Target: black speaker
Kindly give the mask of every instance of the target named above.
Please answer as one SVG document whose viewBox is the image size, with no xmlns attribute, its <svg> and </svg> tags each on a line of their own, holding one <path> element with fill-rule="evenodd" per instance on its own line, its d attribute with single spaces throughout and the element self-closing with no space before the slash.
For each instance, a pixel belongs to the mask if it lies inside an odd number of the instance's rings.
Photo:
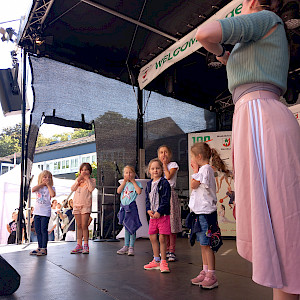
<svg viewBox="0 0 300 300">
<path fill-rule="evenodd" d="M 0 296 L 9 295 L 13 294 L 19 287 L 21 278 L 18 272 L 0 255 Z"/>
<path fill-rule="evenodd" d="M 0 99 L 3 112 L 4 116 L 11 115 L 21 113 L 22 105 L 22 95 L 21 95 L 17 80 L 17 68 L 12 68 L 14 69 L 1 69 L 0 72 Z"/>
</svg>

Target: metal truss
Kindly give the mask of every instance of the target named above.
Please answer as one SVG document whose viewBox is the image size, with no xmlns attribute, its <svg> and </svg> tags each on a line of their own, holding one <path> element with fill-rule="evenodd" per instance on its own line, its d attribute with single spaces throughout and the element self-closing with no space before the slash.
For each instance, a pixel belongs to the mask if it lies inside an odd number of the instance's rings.
<svg viewBox="0 0 300 300">
<path fill-rule="evenodd" d="M 55 0 L 39 0 L 35 2 L 35 3 L 29 18 L 23 32 L 26 34 L 21 38 L 23 42 L 27 40 L 29 40 L 32 44 L 39 38 L 41 30 L 43 26 L 43 24 L 47 16 L 54 1 Z"/>
</svg>

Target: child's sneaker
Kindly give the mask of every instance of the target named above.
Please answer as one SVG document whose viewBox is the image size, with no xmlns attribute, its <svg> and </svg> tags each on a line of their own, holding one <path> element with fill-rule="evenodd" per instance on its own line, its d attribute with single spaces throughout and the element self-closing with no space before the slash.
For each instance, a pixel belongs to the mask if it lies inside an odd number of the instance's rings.
<svg viewBox="0 0 300 300">
<path fill-rule="evenodd" d="M 89 248 L 88 244 L 84 244 L 82 252 L 82 254 L 89 254 Z"/>
<path fill-rule="evenodd" d="M 31 255 L 37 255 L 40 251 L 42 249 L 39 248 L 35 250 L 34 250 L 29 253 Z"/>
<path fill-rule="evenodd" d="M 128 256 L 134 256 L 134 248 L 133 247 L 129 247 L 128 252 Z"/>
<path fill-rule="evenodd" d="M 201 287 L 205 289 L 212 289 L 216 287 L 218 287 L 218 282 L 216 277 L 212 272 L 208 272 L 206 275 L 205 279 L 201 282 Z"/>
<path fill-rule="evenodd" d="M 144 269 L 147 270 L 161 269 L 160 268 L 160 263 L 155 261 L 155 259 L 153 259 L 149 264 L 145 265 L 144 264 Z"/>
<path fill-rule="evenodd" d="M 41 248 L 40 251 L 35 255 L 39 256 L 43 256 L 47 255 L 47 249 L 45 248 Z"/>
<path fill-rule="evenodd" d="M 195 285 L 201 285 L 202 281 L 205 279 L 206 273 L 203 269 L 196 278 L 191 279 L 191 283 Z"/>
<path fill-rule="evenodd" d="M 170 271 L 168 266 L 168 262 L 167 264 L 166 260 L 161 260 L 160 265 L 161 274 L 162 273 L 169 273 Z"/>
<path fill-rule="evenodd" d="M 82 251 L 83 249 L 81 245 L 77 244 L 75 248 L 76 249 L 74 249 L 69 253 L 73 254 L 77 254 L 82 253 Z"/>
<path fill-rule="evenodd" d="M 117 254 L 123 255 L 128 253 L 128 246 L 124 246 L 116 252 L 118 253 Z"/>
<path fill-rule="evenodd" d="M 176 255 L 174 253 L 170 252 L 168 257 L 168 261 L 171 262 L 177 261 L 176 260 Z"/>
</svg>

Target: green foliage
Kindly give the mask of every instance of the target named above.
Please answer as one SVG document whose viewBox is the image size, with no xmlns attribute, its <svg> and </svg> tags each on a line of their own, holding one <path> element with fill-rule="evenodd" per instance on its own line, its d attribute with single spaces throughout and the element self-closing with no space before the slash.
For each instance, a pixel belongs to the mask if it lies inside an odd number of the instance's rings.
<svg viewBox="0 0 300 300">
<path fill-rule="evenodd" d="M 5 134 L 1 134 L 0 141 L 0 157 L 3 157 L 12 154 L 21 150 L 21 148 L 19 145 L 19 141 L 16 139 L 12 137 Z"/>
</svg>

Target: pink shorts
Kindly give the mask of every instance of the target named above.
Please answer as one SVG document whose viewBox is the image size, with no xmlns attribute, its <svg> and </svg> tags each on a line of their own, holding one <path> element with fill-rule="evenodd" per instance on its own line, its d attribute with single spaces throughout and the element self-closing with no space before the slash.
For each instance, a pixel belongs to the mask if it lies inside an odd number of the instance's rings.
<svg viewBox="0 0 300 300">
<path fill-rule="evenodd" d="M 170 235 L 171 233 L 170 219 L 170 215 L 161 216 L 161 217 L 157 219 L 150 219 L 149 226 L 149 235 L 155 234 L 160 233 L 158 234 Z"/>
<path fill-rule="evenodd" d="M 80 214 L 90 214 L 91 212 L 91 206 L 86 206 L 82 205 L 80 206 L 74 206 L 73 209 L 73 215 Z"/>
</svg>

